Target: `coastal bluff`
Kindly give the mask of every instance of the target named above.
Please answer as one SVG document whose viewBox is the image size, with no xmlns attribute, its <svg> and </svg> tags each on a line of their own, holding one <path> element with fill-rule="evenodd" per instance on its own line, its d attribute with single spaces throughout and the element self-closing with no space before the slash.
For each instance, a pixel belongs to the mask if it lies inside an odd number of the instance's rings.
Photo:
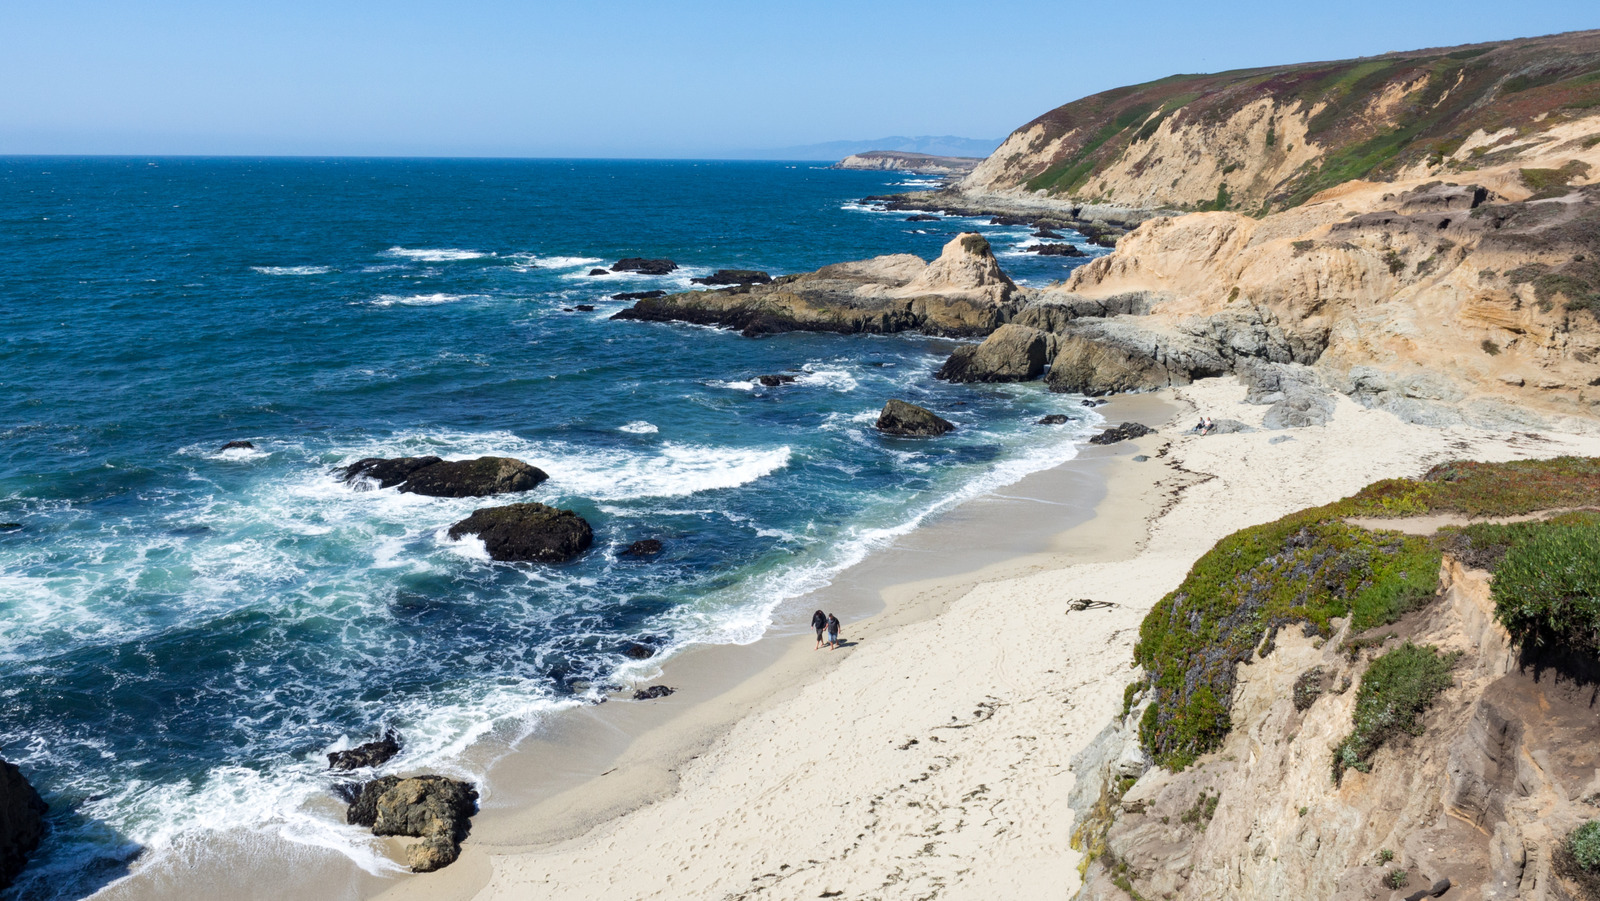
<svg viewBox="0 0 1600 901">
<path fill-rule="evenodd" d="M 927 154 L 896 151 L 868 151 L 848 156 L 831 167 L 837 169 L 879 171 L 900 171 L 923 175 L 964 176 L 974 171 L 984 160 L 977 158 L 937 156 Z"/>
<path fill-rule="evenodd" d="M 814 272 L 780 277 L 767 284 L 748 284 L 715 291 L 697 291 L 644 299 L 611 317 L 616 320 L 677 321 L 733 328 L 750 337 L 794 331 L 885 334 L 914 330 L 947 337 L 984 337 L 1017 312 L 1019 289 L 1001 269 L 985 237 L 967 232 L 952 239 L 932 263 L 907 253 L 827 266 Z"/>
</svg>

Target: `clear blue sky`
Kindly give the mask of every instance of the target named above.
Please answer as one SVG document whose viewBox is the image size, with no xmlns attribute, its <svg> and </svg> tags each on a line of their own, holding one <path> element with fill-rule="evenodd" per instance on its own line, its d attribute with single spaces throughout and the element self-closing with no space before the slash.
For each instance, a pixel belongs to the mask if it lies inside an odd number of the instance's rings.
<svg viewBox="0 0 1600 901">
<path fill-rule="evenodd" d="M 635 0 L 386 2 L 11 0 L 0 5 L 0 153 L 154 153 L 713 157 L 739 150 L 901 134 L 997 138 L 1054 106 L 1097 91 L 1172 74 L 1351 56 L 1600 27 L 1600 4 L 1585 2 L 1346 0 L 1337 3 L 1057 2 L 1050 0 L 816 0 L 786 3 Z"/>
</svg>

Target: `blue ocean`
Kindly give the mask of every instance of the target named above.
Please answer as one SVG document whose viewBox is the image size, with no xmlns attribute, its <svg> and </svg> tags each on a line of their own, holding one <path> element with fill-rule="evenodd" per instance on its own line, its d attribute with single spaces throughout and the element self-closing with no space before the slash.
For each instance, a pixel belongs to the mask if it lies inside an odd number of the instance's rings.
<svg viewBox="0 0 1600 901">
<path fill-rule="evenodd" d="M 694 326 L 614 321 L 619 292 L 683 288 L 722 267 L 793 273 L 844 260 L 905 251 L 930 258 L 958 231 L 986 232 L 1013 279 L 1044 286 L 1083 261 L 1019 253 L 1030 231 L 968 218 L 919 223 L 854 201 L 927 184 L 899 173 L 834 171 L 813 163 L 285 159 L 0 158 L 0 524 L 0 756 L 19 765 L 51 804 L 51 834 L 11 895 L 29 899 L 82 898 L 186 839 L 240 825 L 343 851 L 367 869 L 389 868 L 370 838 L 328 814 L 327 753 L 397 729 L 406 745 L 395 766 L 472 775 L 463 752 L 483 736 L 525 733 L 662 665 L 623 653 L 639 638 L 664 648 L 756 640 L 780 606 L 943 509 L 1073 456 L 1095 416 L 1073 399 L 1034 385 L 947 386 L 932 375 L 956 342 L 922 336 L 784 335 L 760 339 Z M 552 477 L 525 497 L 451 500 L 348 486 L 332 470 L 364 457 L 426 454 L 453 459 L 495 454 L 527 460 Z M 446 529 L 476 508 L 525 498 L 576 510 L 594 525 L 596 545 L 562 567 L 491 562 L 476 539 L 449 540 Z M 930 406 L 960 428 L 931 442 L 881 438 L 872 424 L 890 396 Z M 670 257 L 682 267 L 668 276 L 587 274 L 627 256 Z M 617 555 L 646 537 L 666 547 L 654 561 Z M 1050 429 L 1033 423 L 1049 412 L 1073 415 L 1079 424 Z M 767 389 L 756 378 L 791 373 L 795 383 Z"/>
</svg>

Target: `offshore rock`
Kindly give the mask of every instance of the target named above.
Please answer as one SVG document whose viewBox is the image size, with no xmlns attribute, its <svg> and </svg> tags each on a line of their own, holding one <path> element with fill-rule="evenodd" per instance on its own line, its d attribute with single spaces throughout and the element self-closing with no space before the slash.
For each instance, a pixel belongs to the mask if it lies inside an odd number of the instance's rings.
<svg viewBox="0 0 1600 901">
<path fill-rule="evenodd" d="M 601 276 L 610 274 L 610 270 L 599 268 L 592 268 L 587 274 L 592 277 L 595 276 Z"/>
<path fill-rule="evenodd" d="M 219 451 L 225 451 L 235 449 L 254 449 L 255 447 L 253 443 L 247 440 L 234 440 L 226 443 L 219 448 Z"/>
<path fill-rule="evenodd" d="M 1038 425 L 1063 425 L 1072 420 L 1066 414 L 1049 414 L 1036 421 Z"/>
<path fill-rule="evenodd" d="M 887 434 L 908 437 L 932 437 L 944 434 L 955 429 L 953 424 L 922 407 L 892 398 L 885 405 L 876 424 L 877 429 Z"/>
<path fill-rule="evenodd" d="M 561 563 L 572 559 L 590 548 L 594 535 L 589 524 L 574 511 L 557 509 L 540 503 L 521 503 L 476 510 L 467 518 L 451 526 L 448 535 L 453 541 L 467 534 L 478 535 L 492 559 L 507 562 L 532 561 L 546 563 Z"/>
<path fill-rule="evenodd" d="M 429 496 L 457 498 L 487 496 L 531 490 L 549 477 L 542 470 L 512 458 L 490 456 L 461 461 L 445 461 L 435 456 L 363 459 L 341 471 L 346 482 L 368 479 L 376 482 L 380 488 L 399 486 L 399 491 Z"/>
<path fill-rule="evenodd" d="M 987 336 L 1017 311 L 1012 299 L 1018 290 L 999 267 L 986 240 L 979 234 L 961 234 L 946 245 L 938 259 L 929 264 L 914 255 L 901 254 L 827 266 L 814 272 L 777 278 L 769 284 L 741 285 L 717 291 L 694 292 L 641 300 L 633 307 L 615 314 L 614 320 L 677 321 L 734 328 L 751 337 L 793 331 L 884 334 L 915 330 L 952 337 Z"/>
<path fill-rule="evenodd" d="M 634 542 L 618 556 L 648 557 L 659 555 L 663 550 L 662 542 L 655 539 L 645 539 Z"/>
<path fill-rule="evenodd" d="M 958 348 L 947 360 L 936 374 L 936 378 L 959 383 L 1028 381 L 1039 377 L 1044 371 L 1052 339 L 1045 331 L 1025 326 L 1009 323 L 1001 326 L 979 345 Z"/>
<path fill-rule="evenodd" d="M 761 284 L 769 284 L 772 280 L 770 275 L 764 271 L 750 270 L 725 270 L 718 270 L 710 276 L 691 279 L 691 283 L 709 286 L 731 286 Z"/>
<path fill-rule="evenodd" d="M 15 765 L 0 759 L 0 891 L 9 886 L 39 844 L 44 832 L 44 815 L 49 808 Z"/>
<path fill-rule="evenodd" d="M 1120 425 L 1107 429 L 1100 434 L 1089 439 L 1090 444 L 1101 445 L 1107 445 L 1116 443 L 1126 440 L 1132 440 L 1154 433 L 1154 429 L 1137 422 L 1125 422 Z"/>
<path fill-rule="evenodd" d="M 767 374 L 758 377 L 758 382 L 765 387 L 777 387 L 794 383 L 797 379 L 795 375 L 781 374 Z"/>
<path fill-rule="evenodd" d="M 667 259 L 624 258 L 610 268 L 612 272 L 634 272 L 645 275 L 665 275 L 675 270 L 679 267 L 674 261 Z"/>
<path fill-rule="evenodd" d="M 629 300 L 636 301 L 646 299 L 652 299 L 666 296 L 666 291 L 658 289 L 654 290 L 635 292 L 623 292 L 612 295 L 612 299 L 617 300 Z"/>
<path fill-rule="evenodd" d="M 1025 252 L 1029 252 L 1044 256 L 1081 257 L 1085 256 L 1084 252 L 1074 245 L 1066 243 L 1041 243 L 1027 246 L 1021 249 Z M 1047 237 L 1060 237 L 1052 234 Z"/>
<path fill-rule="evenodd" d="M 354 748 L 342 751 L 332 752 L 327 755 L 330 769 L 346 771 L 366 767 L 377 767 L 396 756 L 402 749 L 394 730 L 387 730 L 382 739 L 365 743 Z"/>
<path fill-rule="evenodd" d="M 347 811 L 347 823 L 371 827 L 373 834 L 418 837 L 424 840 L 408 848 L 408 861 L 414 872 L 432 872 L 455 861 L 459 855 L 459 845 L 468 833 L 471 817 L 476 811 L 477 793 L 473 784 L 435 775 L 428 775 L 411 778 L 387 777 L 366 783 Z"/>
</svg>

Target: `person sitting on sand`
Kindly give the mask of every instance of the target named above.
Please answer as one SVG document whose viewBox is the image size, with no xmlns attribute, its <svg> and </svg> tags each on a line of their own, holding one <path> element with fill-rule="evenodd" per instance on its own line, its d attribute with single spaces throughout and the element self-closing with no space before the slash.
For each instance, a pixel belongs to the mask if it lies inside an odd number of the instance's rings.
<svg viewBox="0 0 1600 901">
<path fill-rule="evenodd" d="M 829 614 L 826 619 L 827 632 L 830 649 L 835 649 L 838 647 L 840 626 L 840 621 L 835 615 Z"/>
<path fill-rule="evenodd" d="M 828 624 L 829 618 L 821 609 L 814 612 L 811 622 L 816 634 L 816 644 L 814 649 L 821 649 L 824 642 L 824 631 Z"/>
<path fill-rule="evenodd" d="M 1202 418 L 1202 424 L 1200 432 L 1201 436 L 1208 435 L 1214 428 L 1214 421 L 1208 416 Z"/>
</svg>

